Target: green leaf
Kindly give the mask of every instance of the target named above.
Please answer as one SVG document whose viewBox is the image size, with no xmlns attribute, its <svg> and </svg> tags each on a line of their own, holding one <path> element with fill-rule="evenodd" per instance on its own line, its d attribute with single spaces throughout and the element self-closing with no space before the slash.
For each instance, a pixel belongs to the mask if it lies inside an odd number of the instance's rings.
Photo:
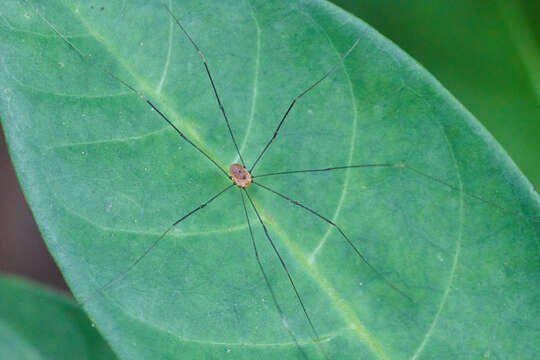
<svg viewBox="0 0 540 360">
<path fill-rule="evenodd" d="M 413 0 L 398 2 L 391 0 L 368 0 L 364 1 L 334 0 L 337 4 L 354 13 L 400 46 L 423 65 L 469 109 L 503 146 L 534 186 L 540 188 L 540 168 L 537 163 L 540 145 L 540 23 L 537 19 L 540 12 L 540 2 L 523 0 L 501 0 L 486 2 L 462 0 L 445 0 L 433 1 L 428 4 L 422 0 Z"/>
<path fill-rule="evenodd" d="M 65 296 L 19 278 L 2 276 L 0 282 L 0 354 L 3 359 L 105 359 L 115 359 L 114 355 L 80 308 L 70 299 Z"/>
<path fill-rule="evenodd" d="M 375 268 L 416 302 L 400 295 L 358 258 L 337 230 L 311 213 L 253 184 L 248 190 L 290 272 L 320 338 L 317 342 L 288 280 L 253 211 L 249 212 L 260 257 L 288 327 L 284 326 L 255 258 L 238 188 L 233 188 L 182 222 L 127 274 L 126 270 L 168 226 L 231 183 L 213 164 L 176 134 L 144 101 L 71 49 L 27 5 L 9 1 L 2 20 L 1 116 L 16 170 L 40 228 L 71 289 L 118 354 L 125 359 L 207 358 L 262 359 L 324 359 L 323 350 L 329 359 L 388 358 L 533 358 L 537 355 L 538 266 L 540 201 L 530 185 L 496 142 L 459 103 L 419 65 L 363 22 L 322 1 L 174 2 L 169 5 L 203 50 L 246 163 L 253 164 L 292 100 L 337 63 L 337 71 L 298 101 L 254 174 L 352 164 L 403 163 L 453 185 L 454 189 L 402 167 L 378 167 L 266 177 L 259 181 L 335 221 Z M 238 159 L 199 56 L 158 2 L 117 2 L 91 6 L 84 2 L 49 2 L 38 11 L 76 46 L 143 93 L 191 139 L 225 169 Z M 342 56 L 357 38 L 360 43 L 342 64 Z M 487 204 L 466 194 L 474 194 L 492 202 Z M 120 279 L 102 292 L 98 290 L 114 279 Z"/>
</svg>

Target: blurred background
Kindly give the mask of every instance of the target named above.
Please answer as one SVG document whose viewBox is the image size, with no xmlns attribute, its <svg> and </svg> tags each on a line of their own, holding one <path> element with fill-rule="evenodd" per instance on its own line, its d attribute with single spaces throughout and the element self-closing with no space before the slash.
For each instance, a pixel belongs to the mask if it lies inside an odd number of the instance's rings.
<svg viewBox="0 0 540 360">
<path fill-rule="evenodd" d="M 540 169 L 538 165 L 540 152 L 540 20 L 540 0 L 440 0 L 427 2 L 423 0 L 334 0 L 335 3 L 364 20 L 407 52 L 436 77 L 495 137 L 502 145 L 528 178 L 534 188 L 540 186 Z M 20 274 L 63 290 L 68 291 L 60 273 L 50 257 L 37 229 L 16 178 L 2 133 L 0 137 L 0 272 Z"/>
</svg>

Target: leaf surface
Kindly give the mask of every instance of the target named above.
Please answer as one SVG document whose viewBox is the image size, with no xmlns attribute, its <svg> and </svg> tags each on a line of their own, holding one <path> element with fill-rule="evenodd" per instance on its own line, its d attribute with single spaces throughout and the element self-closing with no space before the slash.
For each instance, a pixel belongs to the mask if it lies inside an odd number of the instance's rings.
<svg viewBox="0 0 540 360">
<path fill-rule="evenodd" d="M 73 51 L 47 27 L 28 5 L 10 1 L 2 19 L 2 118 L 16 170 L 42 232 L 71 289 L 119 355 L 126 359 L 205 358 L 264 359 L 324 359 L 323 350 L 330 359 L 385 358 L 423 358 L 534 357 L 538 290 L 539 224 L 530 219 L 540 217 L 539 198 L 506 154 L 469 113 L 418 64 L 367 25 L 330 4 L 321 1 L 171 2 L 170 6 L 204 52 L 245 161 L 251 165 L 270 137 L 291 101 L 337 63 L 337 71 L 298 101 L 253 175 L 276 171 L 322 168 L 352 164 L 403 163 L 453 185 L 454 189 L 402 167 L 380 167 L 266 177 L 259 181 L 336 222 L 376 269 L 416 301 L 409 302 L 359 259 L 336 229 L 312 214 L 253 184 L 248 190 L 292 276 L 320 338 L 316 341 L 288 280 L 253 211 L 249 212 L 261 260 L 286 322 L 285 328 L 256 262 L 238 188 L 231 189 L 177 226 L 131 271 L 101 293 L 97 290 L 125 271 L 166 228 L 231 183 L 218 169 L 172 130 L 144 101 Z M 142 92 L 194 142 L 225 169 L 238 159 L 200 58 L 158 2 L 109 2 L 102 7 L 81 2 L 49 2 L 38 11 L 90 57 Z M 521 215 L 513 215 L 465 194 L 477 195 Z M 345 61 L 341 57 L 358 38 L 359 44 Z"/>
</svg>

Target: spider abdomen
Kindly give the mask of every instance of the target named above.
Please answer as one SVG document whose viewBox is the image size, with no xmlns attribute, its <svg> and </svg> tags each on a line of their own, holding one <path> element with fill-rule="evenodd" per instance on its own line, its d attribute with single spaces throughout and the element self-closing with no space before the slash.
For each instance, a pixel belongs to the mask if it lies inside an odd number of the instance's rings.
<svg viewBox="0 0 540 360">
<path fill-rule="evenodd" d="M 229 171 L 232 179 L 233 180 L 235 184 L 243 188 L 246 188 L 251 184 L 252 180 L 251 174 L 241 165 L 236 163 L 233 163 L 230 167 Z"/>
</svg>

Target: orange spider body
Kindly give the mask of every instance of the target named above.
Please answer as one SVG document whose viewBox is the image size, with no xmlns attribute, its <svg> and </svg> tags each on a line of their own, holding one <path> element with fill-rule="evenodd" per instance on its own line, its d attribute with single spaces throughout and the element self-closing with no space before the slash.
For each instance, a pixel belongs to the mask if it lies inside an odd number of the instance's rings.
<svg viewBox="0 0 540 360">
<path fill-rule="evenodd" d="M 245 188 L 246 188 L 251 184 L 252 180 L 251 174 L 241 165 L 236 163 L 235 163 L 230 166 L 229 172 L 234 183 L 240 187 Z"/>
</svg>

